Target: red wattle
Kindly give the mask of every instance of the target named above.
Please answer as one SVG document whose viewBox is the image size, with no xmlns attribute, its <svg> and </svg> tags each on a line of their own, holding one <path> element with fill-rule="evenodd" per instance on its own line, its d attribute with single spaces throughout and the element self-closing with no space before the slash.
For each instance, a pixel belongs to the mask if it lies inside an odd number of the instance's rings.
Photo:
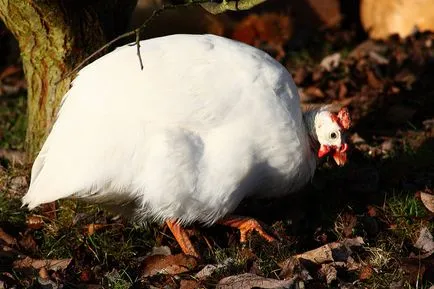
<svg viewBox="0 0 434 289">
<path fill-rule="evenodd" d="M 330 152 L 331 149 L 330 146 L 325 145 L 321 145 L 318 151 L 318 157 L 321 158 L 323 157 Z"/>
</svg>

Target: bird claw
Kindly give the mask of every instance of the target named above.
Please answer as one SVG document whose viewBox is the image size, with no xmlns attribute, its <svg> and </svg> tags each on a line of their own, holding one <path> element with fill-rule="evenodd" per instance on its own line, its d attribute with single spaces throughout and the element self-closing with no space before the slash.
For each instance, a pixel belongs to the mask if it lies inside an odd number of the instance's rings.
<svg viewBox="0 0 434 289">
<path fill-rule="evenodd" d="M 263 238 L 268 242 L 272 242 L 276 241 L 276 238 L 272 236 L 265 231 L 260 223 L 256 220 L 252 218 L 235 216 L 233 217 L 228 217 L 218 222 L 221 224 L 236 228 L 240 231 L 240 242 L 243 243 L 247 242 L 247 237 L 251 232 L 255 231 Z"/>
<path fill-rule="evenodd" d="M 188 234 L 186 230 L 178 223 L 176 221 L 168 220 L 166 223 L 168 227 L 171 231 L 183 252 L 184 254 L 192 256 L 198 258 L 196 259 L 200 259 L 200 255 L 197 251 L 195 247 L 192 243 Z"/>
</svg>

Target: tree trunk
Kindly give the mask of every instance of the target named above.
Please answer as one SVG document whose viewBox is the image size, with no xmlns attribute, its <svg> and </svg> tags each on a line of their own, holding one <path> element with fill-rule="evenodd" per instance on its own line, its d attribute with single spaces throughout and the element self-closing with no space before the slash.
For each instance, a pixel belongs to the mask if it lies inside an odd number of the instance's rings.
<svg viewBox="0 0 434 289">
<path fill-rule="evenodd" d="M 66 74 L 74 68 L 81 60 L 121 32 L 127 27 L 129 17 L 137 0 L 89 0 L 85 1 L 73 0 L 0 0 L 0 17 L 18 41 L 20 48 L 24 70 L 28 86 L 28 124 L 26 140 L 26 149 L 28 158 L 31 162 L 38 152 L 56 117 L 57 109 L 63 96 L 69 88 L 73 76 L 65 78 Z"/>
</svg>

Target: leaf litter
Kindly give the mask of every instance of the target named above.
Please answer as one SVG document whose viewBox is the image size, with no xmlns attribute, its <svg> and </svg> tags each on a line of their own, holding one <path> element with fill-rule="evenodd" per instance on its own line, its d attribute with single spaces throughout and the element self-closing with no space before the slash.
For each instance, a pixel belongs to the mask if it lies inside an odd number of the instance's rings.
<svg viewBox="0 0 434 289">
<path fill-rule="evenodd" d="M 80 283 L 92 286 L 136 285 L 172 288 L 288 288 L 295 285 L 307 288 L 323 288 L 327 286 L 345 288 L 382 288 L 426 284 L 433 282 L 434 268 L 432 257 L 433 169 L 432 165 L 433 109 L 434 88 L 432 84 L 434 51 L 432 45 L 433 33 L 418 33 L 405 39 L 392 37 L 384 41 L 367 40 L 360 43 L 353 31 L 328 29 L 312 40 L 313 48 L 306 47 L 307 55 L 300 51 L 291 52 L 285 47 L 292 33 L 290 19 L 279 18 L 279 13 L 251 15 L 237 31 L 237 35 L 248 36 L 260 27 L 285 27 L 287 35 L 261 34 L 262 41 L 251 43 L 268 51 L 282 61 L 291 72 L 301 91 L 302 106 L 306 108 L 329 104 L 350 107 L 355 124 L 350 136 L 354 147 L 349 166 L 336 172 L 327 171 L 329 164 L 325 163 L 306 192 L 310 196 L 294 203 L 278 201 L 284 208 L 277 217 L 290 241 L 274 247 L 262 244 L 252 237 L 247 249 L 253 253 L 248 257 L 239 250 L 234 233 L 213 228 L 206 231 L 208 249 L 201 264 L 182 254 L 173 254 L 177 249 L 157 225 L 144 233 L 157 243 L 135 243 L 131 241 L 137 229 L 105 217 L 103 212 L 96 210 L 89 214 L 68 208 L 73 216 L 62 224 L 66 208 L 54 202 L 25 218 L 19 216 L 14 223 L 0 217 L 0 247 L 9 265 L 22 269 L 31 268 L 37 272 L 39 285 L 54 288 L 65 282 Z M 14 148 L 0 149 L 0 187 L 5 196 L 16 196 L 26 191 L 28 171 L 18 175 L 14 168 L 25 166 L 24 154 Z M 2 97 L 24 89 L 22 72 L 12 67 L 3 73 L 0 86 Z M 9 269 L 1 269 L 0 282 L 10 287 L 32 278 L 23 274 L 20 281 Z M 253 205 L 249 208 L 257 212 L 263 210 L 270 223 L 276 221 L 272 203 L 262 202 L 257 208 Z M 125 258 L 107 250 L 112 241 L 119 253 L 133 249 Z M 0 216 L 14 216 L 20 210 L 12 206 L 14 213 L 0 212 Z M 53 243 L 48 243 L 46 237 L 54 232 Z M 353 206 L 343 214 L 339 208 Z M 64 258 L 57 258 L 56 252 L 63 252 Z M 328 49 L 318 43 L 328 42 Z M 346 52 L 348 46 L 356 48 Z M 62 237 L 70 243 L 62 243 Z M 119 266 L 117 259 L 125 263 Z"/>
</svg>

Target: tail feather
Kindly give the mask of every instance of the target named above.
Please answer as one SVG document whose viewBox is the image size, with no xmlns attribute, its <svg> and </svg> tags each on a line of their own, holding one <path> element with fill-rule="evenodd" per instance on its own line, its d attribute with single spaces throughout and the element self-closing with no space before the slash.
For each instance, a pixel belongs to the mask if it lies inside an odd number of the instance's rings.
<svg viewBox="0 0 434 289">
<path fill-rule="evenodd" d="M 75 193 L 73 192 L 70 187 L 62 186 L 63 180 L 58 178 L 63 174 L 58 174 L 58 171 L 47 166 L 45 155 L 42 150 L 41 152 L 34 162 L 32 169 L 30 186 L 27 192 L 22 199 L 22 206 L 27 206 L 30 210 L 42 204 L 52 202 L 69 196 Z"/>
</svg>

